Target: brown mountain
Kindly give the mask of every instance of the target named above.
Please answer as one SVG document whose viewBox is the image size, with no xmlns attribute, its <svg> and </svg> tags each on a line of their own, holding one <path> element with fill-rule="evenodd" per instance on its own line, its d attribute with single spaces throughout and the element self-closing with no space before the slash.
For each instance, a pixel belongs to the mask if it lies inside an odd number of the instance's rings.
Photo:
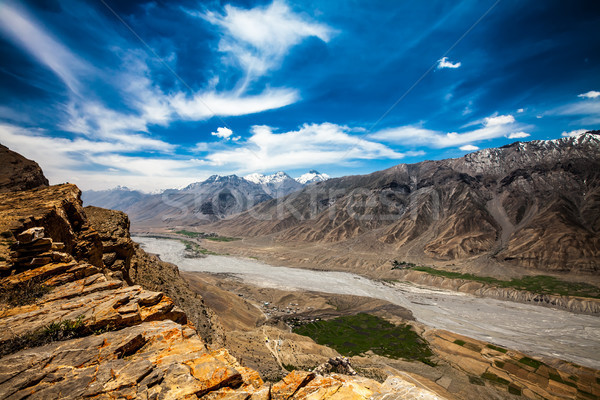
<svg viewBox="0 0 600 400">
<path fill-rule="evenodd" d="M 268 236 L 277 242 L 311 242 L 339 248 L 349 244 L 391 251 L 390 258 L 419 254 L 434 260 L 471 260 L 482 257 L 523 267 L 547 270 L 593 273 L 600 271 L 600 131 L 592 131 L 579 136 L 546 141 L 517 142 L 500 148 L 482 150 L 460 158 L 400 165 L 367 175 L 337 178 L 309 186 L 282 199 L 274 199 L 260 204 L 248 211 L 214 225 L 215 229 L 235 235 L 250 237 Z"/>
<path fill-rule="evenodd" d="M 0 144 L 0 193 L 5 192 L 31 189 L 44 186 L 48 186 L 49 183 L 38 164 L 33 161 L 28 159 Z"/>
</svg>

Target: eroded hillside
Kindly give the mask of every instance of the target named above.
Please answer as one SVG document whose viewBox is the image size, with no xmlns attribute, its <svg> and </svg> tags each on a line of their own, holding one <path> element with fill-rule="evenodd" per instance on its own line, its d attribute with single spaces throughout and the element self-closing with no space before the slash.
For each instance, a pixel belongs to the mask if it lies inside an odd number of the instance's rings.
<svg viewBox="0 0 600 400">
<path fill-rule="evenodd" d="M 351 251 L 387 252 L 390 257 L 427 258 L 449 262 L 459 262 L 484 257 L 500 263 L 536 270 L 593 274 L 600 271 L 600 132 L 594 131 L 575 137 L 547 141 L 517 142 L 501 148 L 481 150 L 461 158 L 400 165 L 364 176 L 351 176 L 333 179 L 310 186 L 281 200 L 270 200 L 210 228 L 241 237 L 265 237 L 276 243 L 312 243 L 321 247 L 341 250 L 340 259 Z"/>
</svg>

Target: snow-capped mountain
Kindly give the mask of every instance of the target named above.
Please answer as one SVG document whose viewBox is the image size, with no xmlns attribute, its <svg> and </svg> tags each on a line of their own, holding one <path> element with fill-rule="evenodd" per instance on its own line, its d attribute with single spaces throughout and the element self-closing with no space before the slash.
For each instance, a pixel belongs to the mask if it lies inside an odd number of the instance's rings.
<svg viewBox="0 0 600 400">
<path fill-rule="evenodd" d="M 297 178 L 294 179 L 299 183 L 303 185 L 311 184 L 311 183 L 324 181 L 330 179 L 329 175 L 323 173 L 319 173 L 319 172 L 313 169 Z"/>
<path fill-rule="evenodd" d="M 259 203 L 275 198 L 280 198 L 302 189 L 307 184 L 329 178 L 313 170 L 295 180 L 283 171 L 268 175 L 256 173 L 241 177 L 234 175 L 213 175 L 203 181 L 195 182 L 181 189 L 169 189 L 157 194 L 147 194 L 120 187 L 111 190 L 101 191 L 88 191 L 83 194 L 84 204 L 125 211 L 135 223 L 145 222 L 155 220 L 176 223 L 191 223 L 203 220 L 213 221 L 234 214 L 239 213 Z"/>
<path fill-rule="evenodd" d="M 279 183 L 284 181 L 288 179 L 292 179 L 288 174 L 282 171 L 280 171 L 270 175 L 264 175 L 259 173 L 255 173 L 244 176 L 244 179 L 254 183 L 260 184 Z"/>
<path fill-rule="evenodd" d="M 295 191 L 300 190 L 303 186 L 282 170 L 271 175 L 265 175 L 258 173 L 251 174 L 244 177 L 245 180 L 261 186 L 266 193 L 273 197 L 281 197 Z"/>
</svg>

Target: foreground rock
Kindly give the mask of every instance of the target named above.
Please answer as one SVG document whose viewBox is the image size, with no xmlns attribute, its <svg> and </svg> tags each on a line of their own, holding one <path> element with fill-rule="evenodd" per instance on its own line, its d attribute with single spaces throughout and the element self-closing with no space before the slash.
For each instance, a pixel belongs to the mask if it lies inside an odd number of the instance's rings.
<svg viewBox="0 0 600 400">
<path fill-rule="evenodd" d="M 145 253 L 139 246 L 131 240 L 129 231 L 130 223 L 128 216 L 122 212 L 89 206 L 84 208 L 86 214 L 92 227 L 98 231 L 103 247 L 103 262 L 113 276 L 118 276 L 130 283 L 139 285 L 146 289 L 163 292 L 173 300 L 175 304 L 183 310 L 198 332 L 205 341 L 220 346 L 224 345 L 222 328 L 213 311 L 204 304 L 204 299 L 190 289 L 187 282 L 181 278 L 178 268 L 174 265 L 163 261 L 152 255 Z"/>
</svg>

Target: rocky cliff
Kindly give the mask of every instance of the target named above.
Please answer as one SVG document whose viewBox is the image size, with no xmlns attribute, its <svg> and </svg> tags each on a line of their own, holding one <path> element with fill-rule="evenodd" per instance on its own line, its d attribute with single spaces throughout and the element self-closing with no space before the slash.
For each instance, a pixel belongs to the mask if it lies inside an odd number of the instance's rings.
<svg viewBox="0 0 600 400">
<path fill-rule="evenodd" d="M 438 399 L 444 397 L 405 379 L 397 378 L 381 383 L 361 377 L 336 374 L 322 375 L 311 372 L 294 371 L 281 381 L 273 384 L 264 383 L 258 373 L 242 366 L 225 349 L 209 347 L 185 312 L 176 303 L 177 296 L 186 297 L 185 288 L 176 288 L 177 269 L 172 268 L 172 276 L 164 275 L 165 264 L 148 268 L 156 259 L 144 254 L 130 242 L 126 219 L 122 214 L 100 209 L 89 209 L 89 214 L 82 208 L 79 190 L 73 185 L 66 184 L 37 189 L 0 194 L 0 251 L 3 256 L 0 275 L 0 398 L 12 399 L 85 398 L 206 399 L 236 398 L 245 399 L 282 399 L 369 398 Z M 157 280 L 174 278 L 173 282 L 155 283 L 174 292 L 173 299 L 159 291 L 153 291 L 132 283 L 153 284 L 153 280 L 145 275 L 154 274 Z M 202 308 L 188 298 L 182 305 L 192 310 Z"/>
<path fill-rule="evenodd" d="M 600 271 L 600 131 L 594 131 L 575 137 L 547 141 L 517 142 L 501 148 L 481 150 L 461 158 L 400 165 L 368 175 L 337 178 L 309 186 L 280 200 L 267 201 L 240 215 L 213 225 L 213 229 L 232 235 L 248 237 L 269 237 L 280 243 L 295 242 L 324 244 L 328 247 L 345 248 L 350 246 L 358 251 L 377 248 L 389 253 L 390 257 L 408 255 L 454 262 L 486 257 L 502 263 L 533 269 L 592 274 Z"/>
<path fill-rule="evenodd" d="M 44 186 L 48 186 L 49 183 L 38 164 L 31 160 L 27 159 L 19 154 L 12 151 L 0 144 L 0 192 L 16 191 L 30 189 Z"/>
</svg>

